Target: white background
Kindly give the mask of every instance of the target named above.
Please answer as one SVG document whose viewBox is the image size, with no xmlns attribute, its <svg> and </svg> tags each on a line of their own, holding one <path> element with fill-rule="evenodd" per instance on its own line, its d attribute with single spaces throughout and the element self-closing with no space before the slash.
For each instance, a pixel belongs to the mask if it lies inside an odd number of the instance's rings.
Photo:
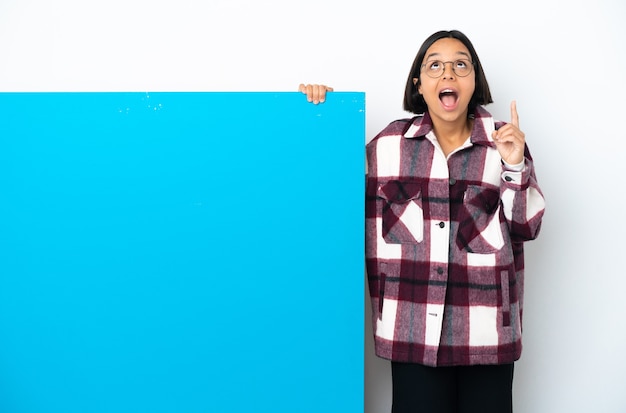
<svg viewBox="0 0 626 413">
<path fill-rule="evenodd" d="M 626 4 L 620 0 L 579 1 L 531 0 L 520 2 L 489 1 L 349 0 L 166 0 L 0 0 L 0 92 L 24 91 L 295 91 L 300 82 L 327 83 L 342 91 L 366 91 L 368 140 L 393 119 L 408 116 L 401 109 L 404 83 L 415 54 L 424 39 L 439 29 L 459 29 L 470 37 L 481 58 L 496 103 L 487 107 L 500 119 L 509 120 L 509 101 L 517 99 L 520 122 L 535 160 L 538 177 L 548 203 L 540 238 L 528 244 L 524 324 L 525 346 L 522 358 L 515 366 L 515 413 L 590 412 L 626 412 L 626 271 L 621 264 L 626 253 L 624 193 L 626 66 Z M 388 362 L 373 357 L 371 330 L 366 326 L 366 413 L 389 412 L 391 387 Z"/>
</svg>

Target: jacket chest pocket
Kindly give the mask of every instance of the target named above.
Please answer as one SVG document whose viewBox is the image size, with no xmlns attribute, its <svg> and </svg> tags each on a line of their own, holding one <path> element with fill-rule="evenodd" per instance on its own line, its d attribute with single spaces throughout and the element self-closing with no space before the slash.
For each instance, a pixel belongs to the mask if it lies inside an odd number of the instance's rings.
<svg viewBox="0 0 626 413">
<path fill-rule="evenodd" d="M 382 237 L 388 243 L 393 244 L 418 243 L 423 241 L 424 233 L 424 222 L 423 213 L 421 184 L 413 182 L 391 181 L 379 186 L 377 190 L 377 198 L 382 204 Z"/>
<path fill-rule="evenodd" d="M 478 186 L 471 185 L 467 187 L 464 196 L 463 205 L 459 213 L 459 228 L 457 236 L 457 246 L 471 253 L 493 253 L 501 249 L 504 244 L 504 240 L 500 223 L 500 203 L 499 192 L 495 190 Z"/>
</svg>

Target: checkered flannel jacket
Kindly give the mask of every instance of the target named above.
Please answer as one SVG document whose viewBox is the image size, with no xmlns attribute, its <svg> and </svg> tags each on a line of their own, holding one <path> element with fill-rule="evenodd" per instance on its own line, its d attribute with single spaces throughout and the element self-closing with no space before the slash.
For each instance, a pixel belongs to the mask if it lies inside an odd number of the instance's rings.
<svg viewBox="0 0 626 413">
<path fill-rule="evenodd" d="M 524 268 L 523 243 L 538 236 L 545 205 L 543 195 L 537 183 L 531 156 L 527 147 L 523 171 L 506 170 L 490 134 L 505 123 L 495 121 L 483 107 L 478 107 L 470 140 L 446 158 L 437 143 L 428 114 L 393 122 L 367 145 L 366 226 L 366 264 L 371 301 L 376 354 L 389 360 L 438 366 L 511 363 L 521 356 L 521 348 Z"/>
</svg>

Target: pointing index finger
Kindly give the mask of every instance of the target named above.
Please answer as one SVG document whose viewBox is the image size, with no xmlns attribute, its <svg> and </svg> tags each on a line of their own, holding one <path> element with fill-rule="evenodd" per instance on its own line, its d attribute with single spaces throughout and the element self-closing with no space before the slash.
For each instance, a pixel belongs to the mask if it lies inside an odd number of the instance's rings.
<svg viewBox="0 0 626 413">
<path fill-rule="evenodd" d="M 514 99 L 511 103 L 510 109 L 511 111 L 511 122 L 514 126 L 519 127 L 519 117 L 517 111 L 516 105 L 516 101 Z"/>
</svg>

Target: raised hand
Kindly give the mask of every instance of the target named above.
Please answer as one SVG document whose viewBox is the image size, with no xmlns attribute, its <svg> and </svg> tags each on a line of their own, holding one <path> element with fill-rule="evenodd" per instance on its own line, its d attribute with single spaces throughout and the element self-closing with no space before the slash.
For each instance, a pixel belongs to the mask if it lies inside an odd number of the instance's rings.
<svg viewBox="0 0 626 413">
<path fill-rule="evenodd" d="M 307 95 L 307 100 L 315 104 L 321 103 L 325 102 L 326 92 L 333 91 L 334 89 L 325 85 L 311 84 L 299 84 L 299 91 Z"/>
<path fill-rule="evenodd" d="M 511 114 L 511 122 L 502 127 L 498 130 L 493 132 L 492 135 L 497 148 L 502 158 L 507 164 L 514 165 L 520 164 L 524 159 L 525 141 L 525 135 L 519 128 L 519 118 L 516 106 L 516 101 L 512 101 L 510 106 Z"/>
</svg>

